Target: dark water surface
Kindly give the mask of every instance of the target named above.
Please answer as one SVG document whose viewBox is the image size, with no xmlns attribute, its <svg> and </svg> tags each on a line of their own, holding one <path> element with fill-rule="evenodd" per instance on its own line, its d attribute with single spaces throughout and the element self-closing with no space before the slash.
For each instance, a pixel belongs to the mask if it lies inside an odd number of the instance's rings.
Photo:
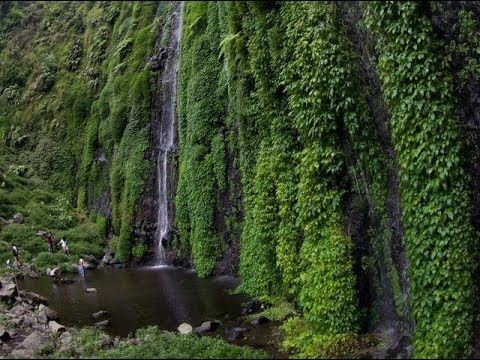
<svg viewBox="0 0 480 360">
<path fill-rule="evenodd" d="M 175 268 L 133 268 L 129 269 L 87 271 L 86 284 L 78 280 L 72 284 L 55 285 L 50 278 L 43 276 L 36 280 L 27 278 L 19 283 L 20 288 L 38 293 L 48 299 L 50 307 L 58 312 L 62 324 L 68 326 L 77 326 L 92 325 L 97 321 L 92 318 L 93 313 L 102 310 L 109 311 L 110 327 L 106 330 L 114 335 L 126 336 L 129 332 L 148 325 L 158 325 L 161 329 L 170 330 L 176 329 L 180 323 L 185 322 L 197 327 L 204 321 L 213 319 L 232 318 L 241 315 L 241 303 L 247 299 L 242 295 L 229 295 L 228 290 L 234 288 L 238 283 L 236 279 L 226 277 L 210 279 L 199 279 L 194 273 Z M 98 293 L 86 293 L 85 287 L 95 287 Z"/>
</svg>

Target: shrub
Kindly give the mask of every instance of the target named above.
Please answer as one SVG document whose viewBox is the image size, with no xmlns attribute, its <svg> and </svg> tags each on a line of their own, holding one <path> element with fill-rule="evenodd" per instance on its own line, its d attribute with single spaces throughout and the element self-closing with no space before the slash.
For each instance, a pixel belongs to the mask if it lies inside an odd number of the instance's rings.
<svg viewBox="0 0 480 360">
<path fill-rule="evenodd" d="M 289 320 L 282 326 L 286 336 L 282 344 L 283 350 L 292 352 L 294 358 L 299 358 L 320 359 L 324 358 L 335 359 L 335 358 L 348 359 L 360 358 L 363 356 L 368 356 L 369 352 L 373 350 L 382 343 L 381 337 L 375 334 L 361 335 L 354 333 L 349 333 L 333 334 L 326 335 L 315 331 L 315 326 L 300 318 L 296 317 Z"/>
</svg>

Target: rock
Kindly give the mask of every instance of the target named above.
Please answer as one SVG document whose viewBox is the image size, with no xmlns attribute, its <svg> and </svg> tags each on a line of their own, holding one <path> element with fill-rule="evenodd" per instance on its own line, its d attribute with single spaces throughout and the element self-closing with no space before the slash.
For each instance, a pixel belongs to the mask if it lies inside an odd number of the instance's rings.
<svg viewBox="0 0 480 360">
<path fill-rule="evenodd" d="M 38 320 L 32 315 L 28 314 L 23 317 L 22 326 L 25 327 L 34 327 L 37 323 L 38 325 Z"/>
<path fill-rule="evenodd" d="M 403 356 L 400 358 L 406 358 L 407 354 L 403 353 L 407 352 L 406 349 L 411 343 L 411 339 L 409 336 L 403 335 L 396 341 L 387 349 L 387 354 L 390 356 Z"/>
<path fill-rule="evenodd" d="M 29 272 L 28 270 L 27 276 L 33 279 L 38 279 L 39 277 L 38 273 L 32 270 L 30 270 Z"/>
<path fill-rule="evenodd" d="M 9 299 L 12 299 L 16 297 L 18 293 L 17 290 L 15 283 L 11 281 L 6 281 L 4 278 L 3 280 L 0 287 L 0 300 L 5 301 Z"/>
<path fill-rule="evenodd" d="M 191 325 L 187 323 L 183 323 L 178 326 L 178 331 L 183 334 L 188 334 L 192 333 L 193 329 Z"/>
<path fill-rule="evenodd" d="M 7 315 L 11 315 L 11 317 L 15 317 L 18 318 L 28 312 L 28 306 L 25 304 L 18 304 L 13 307 L 8 311 Z"/>
<path fill-rule="evenodd" d="M 265 306 L 263 303 L 258 300 L 251 300 L 242 305 L 242 313 L 245 315 L 251 314 L 256 312 L 264 308 Z"/>
<path fill-rule="evenodd" d="M 259 316 L 261 317 L 256 318 L 250 322 L 252 323 L 250 324 L 257 326 L 263 325 L 271 321 L 266 317 L 264 316 Z"/>
<path fill-rule="evenodd" d="M 108 320 L 105 320 L 95 323 L 95 327 L 96 326 L 100 328 L 103 328 L 108 326 L 110 325 L 110 321 Z"/>
<path fill-rule="evenodd" d="M 0 339 L 3 343 L 3 341 L 7 341 L 11 339 L 12 338 L 11 334 L 7 331 L 6 331 L 4 327 L 0 324 Z"/>
<path fill-rule="evenodd" d="M 73 349 L 73 345 L 71 332 L 65 331 L 61 333 L 58 339 L 61 345 L 59 350 L 62 352 L 66 353 L 67 352 L 71 352 Z"/>
<path fill-rule="evenodd" d="M 131 345 L 137 345 L 139 344 L 139 340 L 136 338 L 129 338 L 127 341 L 128 344 Z M 115 340 L 116 342 L 116 339 Z"/>
<path fill-rule="evenodd" d="M 220 326 L 220 322 L 216 321 L 205 321 L 207 322 L 203 322 L 201 326 L 196 328 L 195 327 L 195 332 L 201 334 L 203 333 L 215 331 Z"/>
<path fill-rule="evenodd" d="M 71 333 L 68 331 L 64 331 L 66 332 L 62 332 L 59 337 L 59 341 L 63 344 L 67 343 L 71 341 L 72 337 Z"/>
<path fill-rule="evenodd" d="M 244 328 L 237 327 L 233 328 L 230 328 L 225 331 L 227 338 L 229 341 L 233 341 L 240 340 L 244 338 L 244 333 L 248 331 L 248 329 Z"/>
<path fill-rule="evenodd" d="M 16 213 L 13 217 L 13 222 L 16 223 L 20 224 L 24 222 L 24 217 L 22 213 Z"/>
<path fill-rule="evenodd" d="M 29 359 L 33 358 L 33 351 L 21 348 L 17 349 L 14 349 L 10 354 L 12 358 L 19 359 Z"/>
<path fill-rule="evenodd" d="M 42 296 L 39 295 L 35 293 L 22 290 L 19 293 L 20 296 L 28 300 L 30 300 L 35 304 L 42 304 L 46 305 L 48 304 L 48 300 Z"/>
<path fill-rule="evenodd" d="M 97 265 L 98 267 L 99 262 L 94 256 L 87 254 L 82 254 L 81 256 L 83 259 L 91 264 L 96 267 Z"/>
<path fill-rule="evenodd" d="M 42 304 L 40 304 L 39 308 L 39 312 L 45 314 L 48 320 L 59 320 L 59 318 L 58 313 L 54 310 Z"/>
<path fill-rule="evenodd" d="M 108 316 L 108 312 L 103 310 L 96 312 L 92 314 L 92 316 L 94 319 L 98 319 L 102 317 Z"/>
<path fill-rule="evenodd" d="M 19 280 L 23 280 L 25 277 L 26 276 L 22 273 L 17 273 L 15 276 L 16 279 Z"/>
<path fill-rule="evenodd" d="M 103 263 L 109 265 L 113 262 L 113 254 L 110 252 L 106 252 L 101 261 Z"/>
<path fill-rule="evenodd" d="M 86 291 L 88 293 L 96 293 L 97 291 L 97 289 L 95 288 L 87 288 Z"/>
<path fill-rule="evenodd" d="M 40 311 L 37 317 L 39 323 L 43 324 L 47 324 L 48 323 L 48 319 L 44 311 Z"/>
<path fill-rule="evenodd" d="M 161 48 L 158 56 L 156 54 L 151 57 L 147 63 L 147 67 L 148 67 L 153 71 L 157 71 L 163 68 L 162 62 L 166 59 L 168 55 L 166 50 L 165 48 Z"/>
<path fill-rule="evenodd" d="M 40 348 L 45 346 L 46 345 L 50 342 L 50 339 L 39 331 L 34 331 L 24 339 L 22 343 L 17 346 L 16 350 L 19 350 L 24 349 L 33 354 L 34 352 Z"/>
<path fill-rule="evenodd" d="M 66 327 L 60 324 L 55 321 L 49 321 L 48 325 L 50 329 L 54 334 L 59 333 L 66 331 Z"/>
<path fill-rule="evenodd" d="M 47 268 L 46 273 L 47 276 L 51 276 L 50 275 L 52 269 L 51 268 Z"/>
<path fill-rule="evenodd" d="M 75 280 L 66 278 L 61 278 L 59 282 L 63 284 L 71 284 L 75 282 Z"/>
<path fill-rule="evenodd" d="M 100 346 L 105 349 L 105 348 L 109 348 L 113 346 L 113 342 L 110 336 L 106 334 L 101 334 L 100 339 Z"/>
</svg>

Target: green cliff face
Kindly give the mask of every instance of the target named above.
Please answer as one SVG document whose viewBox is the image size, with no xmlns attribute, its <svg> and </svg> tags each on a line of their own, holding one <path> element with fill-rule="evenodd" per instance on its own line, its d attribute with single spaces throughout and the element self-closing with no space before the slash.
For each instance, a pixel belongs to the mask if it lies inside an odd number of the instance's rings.
<svg viewBox="0 0 480 360">
<path fill-rule="evenodd" d="M 200 277 L 230 272 L 241 275 L 241 290 L 255 296 L 281 297 L 294 304 L 303 316 L 286 323 L 287 346 L 302 356 L 329 356 L 346 343 L 367 346 L 370 341 L 357 335 L 389 328 L 411 340 L 415 357 L 461 357 L 469 354 L 473 334 L 475 293 L 474 275 L 478 249 L 478 212 L 479 96 L 477 40 L 480 7 L 462 2 L 447 5 L 435 2 L 365 2 L 226 2 L 186 2 L 184 6 L 177 100 L 178 120 L 178 154 L 175 158 L 174 235 L 172 244 L 178 260 L 191 261 Z M 24 224 L 4 225 L 0 234 L 6 260 L 11 242 L 26 243 L 28 256 L 40 265 L 66 260 L 36 254 L 43 249 L 31 232 L 40 227 L 67 232 L 79 248 L 74 251 L 101 254 L 106 236 L 118 259 L 142 258 L 149 243 L 135 235 L 136 217 L 152 222 L 137 206 L 152 179 L 152 115 L 155 111 L 156 75 L 147 64 L 159 41 L 168 37 L 171 2 L 85 2 L 79 3 L 1 2 L 0 11 L 0 216 L 9 219 L 18 211 L 27 216 Z"/>
</svg>

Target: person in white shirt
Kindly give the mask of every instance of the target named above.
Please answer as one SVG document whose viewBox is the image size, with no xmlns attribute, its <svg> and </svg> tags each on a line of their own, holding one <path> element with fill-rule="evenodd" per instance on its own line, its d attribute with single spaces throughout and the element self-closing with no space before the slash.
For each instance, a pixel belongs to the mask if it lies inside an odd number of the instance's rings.
<svg viewBox="0 0 480 360">
<path fill-rule="evenodd" d="M 69 253 L 69 249 L 67 245 L 65 240 L 62 238 L 58 244 L 62 246 L 62 249 L 65 254 L 70 255 Z"/>
</svg>

